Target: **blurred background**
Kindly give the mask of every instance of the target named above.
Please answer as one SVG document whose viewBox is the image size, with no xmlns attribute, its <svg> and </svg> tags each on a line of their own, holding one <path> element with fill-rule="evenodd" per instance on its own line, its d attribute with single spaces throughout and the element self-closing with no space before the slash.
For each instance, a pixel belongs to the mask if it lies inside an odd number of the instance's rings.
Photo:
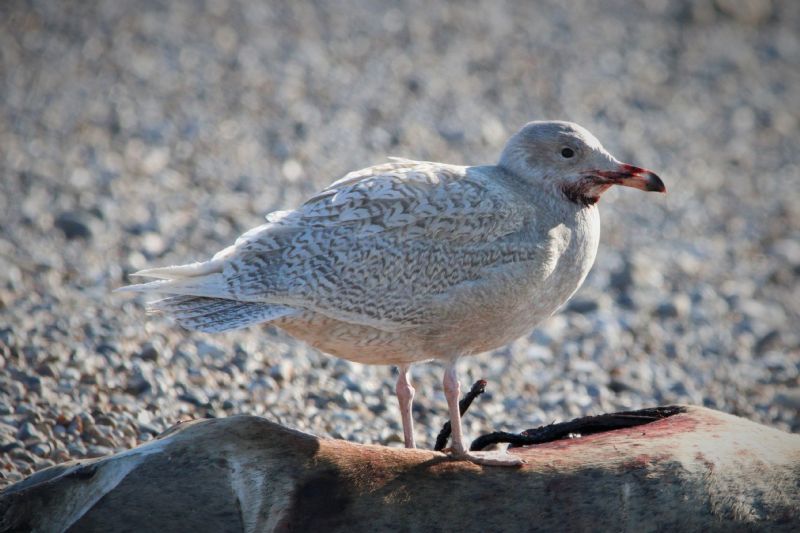
<svg viewBox="0 0 800 533">
<path fill-rule="evenodd" d="M 467 164 L 493 163 L 508 136 L 531 119 L 566 119 L 586 126 L 621 160 L 654 169 L 667 183 L 667 197 L 613 189 L 601 201 L 603 233 L 598 259 L 589 279 L 567 308 L 512 345 L 460 362 L 462 384 L 486 378 L 488 391 L 465 417 L 467 439 L 491 430 L 520 430 L 579 415 L 673 403 L 701 404 L 787 430 L 799 431 L 800 327 L 800 3 L 789 0 L 660 0 L 587 2 L 479 0 L 449 4 L 418 1 L 281 2 L 239 1 L 5 1 L 0 4 L 0 485 L 65 459 L 101 455 L 146 441 L 181 419 L 254 413 L 302 430 L 362 442 L 400 445 L 402 438 L 391 367 L 369 367 L 336 360 L 265 326 L 216 336 L 185 332 L 159 317 L 146 317 L 142 299 L 109 294 L 139 268 L 205 260 L 274 210 L 289 208 L 350 170 L 382 162 L 389 155 Z M 415 366 L 417 438 L 429 448 L 446 414 L 438 364 Z"/>
</svg>

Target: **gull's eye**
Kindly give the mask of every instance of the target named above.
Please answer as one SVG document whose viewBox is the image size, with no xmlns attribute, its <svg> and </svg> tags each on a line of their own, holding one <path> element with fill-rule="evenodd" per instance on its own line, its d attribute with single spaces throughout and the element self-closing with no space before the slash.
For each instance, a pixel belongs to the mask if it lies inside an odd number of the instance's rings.
<svg viewBox="0 0 800 533">
<path fill-rule="evenodd" d="M 572 158 L 575 154 L 574 150 L 568 147 L 566 147 L 561 150 L 561 156 L 566 159 Z"/>
</svg>

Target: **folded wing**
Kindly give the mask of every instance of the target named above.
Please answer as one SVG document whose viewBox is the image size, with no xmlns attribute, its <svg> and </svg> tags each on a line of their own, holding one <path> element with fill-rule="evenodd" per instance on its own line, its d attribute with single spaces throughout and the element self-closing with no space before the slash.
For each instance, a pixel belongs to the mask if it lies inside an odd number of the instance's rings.
<svg viewBox="0 0 800 533">
<path fill-rule="evenodd" d="M 148 270 L 136 273 L 162 280 L 123 288 L 134 291 L 149 291 L 272 306 L 279 310 L 310 310 L 340 319 L 387 329 L 399 328 L 420 318 L 427 301 L 457 285 L 479 279 L 483 270 L 502 262 L 527 259 L 514 253 L 516 242 L 501 242 L 519 230 L 531 215 L 530 208 L 504 188 L 469 167 L 403 160 L 398 160 L 352 173 L 329 186 L 296 210 L 273 213 L 267 217 L 267 223 L 245 233 L 232 245 L 207 262 Z M 267 319 L 273 311 L 262 310 Z"/>
</svg>

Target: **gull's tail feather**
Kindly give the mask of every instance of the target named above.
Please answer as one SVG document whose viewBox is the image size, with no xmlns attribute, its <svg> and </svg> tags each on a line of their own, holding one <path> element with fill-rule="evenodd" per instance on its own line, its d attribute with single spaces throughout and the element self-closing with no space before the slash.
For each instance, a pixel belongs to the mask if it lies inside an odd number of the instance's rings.
<svg viewBox="0 0 800 533">
<path fill-rule="evenodd" d="M 244 302 L 215 298 L 192 296 L 173 296 L 148 304 L 148 310 L 155 312 L 160 312 L 170 317 L 183 327 L 187 329 L 210 333 L 214 333 L 243 328 L 257 323 L 266 322 L 292 314 L 296 311 L 289 307 L 262 303 Z"/>
<path fill-rule="evenodd" d="M 146 269 L 135 272 L 130 276 L 157 278 L 157 281 L 131 285 L 118 288 L 113 292 L 163 292 L 161 293 L 226 298 L 234 298 L 222 274 L 224 260 L 213 260 L 188 264 Z"/>
<path fill-rule="evenodd" d="M 234 299 L 236 298 L 222 273 L 213 273 L 194 277 L 186 277 L 178 279 L 163 279 L 146 283 L 126 286 L 115 289 L 115 292 L 159 292 L 167 294 Z"/>
<path fill-rule="evenodd" d="M 212 261 L 198 262 L 189 264 L 163 267 L 153 268 L 141 270 L 130 275 L 134 276 L 138 276 L 171 280 L 202 276 L 222 271 L 222 261 L 210 260 Z"/>
<path fill-rule="evenodd" d="M 141 270 L 132 275 L 156 278 L 161 278 L 155 281 L 118 288 L 115 292 L 160 292 L 171 296 L 148 304 L 149 311 L 162 313 L 171 318 L 182 327 L 192 330 L 213 333 L 242 328 L 258 323 L 267 322 L 296 313 L 294 308 L 259 302 L 249 302 L 237 300 L 222 271 L 224 262 L 224 256 L 206 262 Z"/>
</svg>

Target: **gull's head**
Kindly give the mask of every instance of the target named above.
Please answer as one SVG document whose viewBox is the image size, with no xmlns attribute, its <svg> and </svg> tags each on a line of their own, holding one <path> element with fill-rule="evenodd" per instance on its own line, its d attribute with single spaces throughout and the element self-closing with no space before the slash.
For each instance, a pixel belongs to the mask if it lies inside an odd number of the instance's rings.
<svg viewBox="0 0 800 533">
<path fill-rule="evenodd" d="M 584 205 L 591 205 L 597 202 L 602 194 L 613 185 L 621 185 L 647 191 L 666 192 L 663 182 L 656 174 L 648 170 L 621 162 L 614 158 L 590 132 L 578 124 L 562 121 L 535 121 L 527 124 L 507 142 L 498 164 L 502 167 L 527 181 L 547 183 L 567 200 Z"/>
</svg>

